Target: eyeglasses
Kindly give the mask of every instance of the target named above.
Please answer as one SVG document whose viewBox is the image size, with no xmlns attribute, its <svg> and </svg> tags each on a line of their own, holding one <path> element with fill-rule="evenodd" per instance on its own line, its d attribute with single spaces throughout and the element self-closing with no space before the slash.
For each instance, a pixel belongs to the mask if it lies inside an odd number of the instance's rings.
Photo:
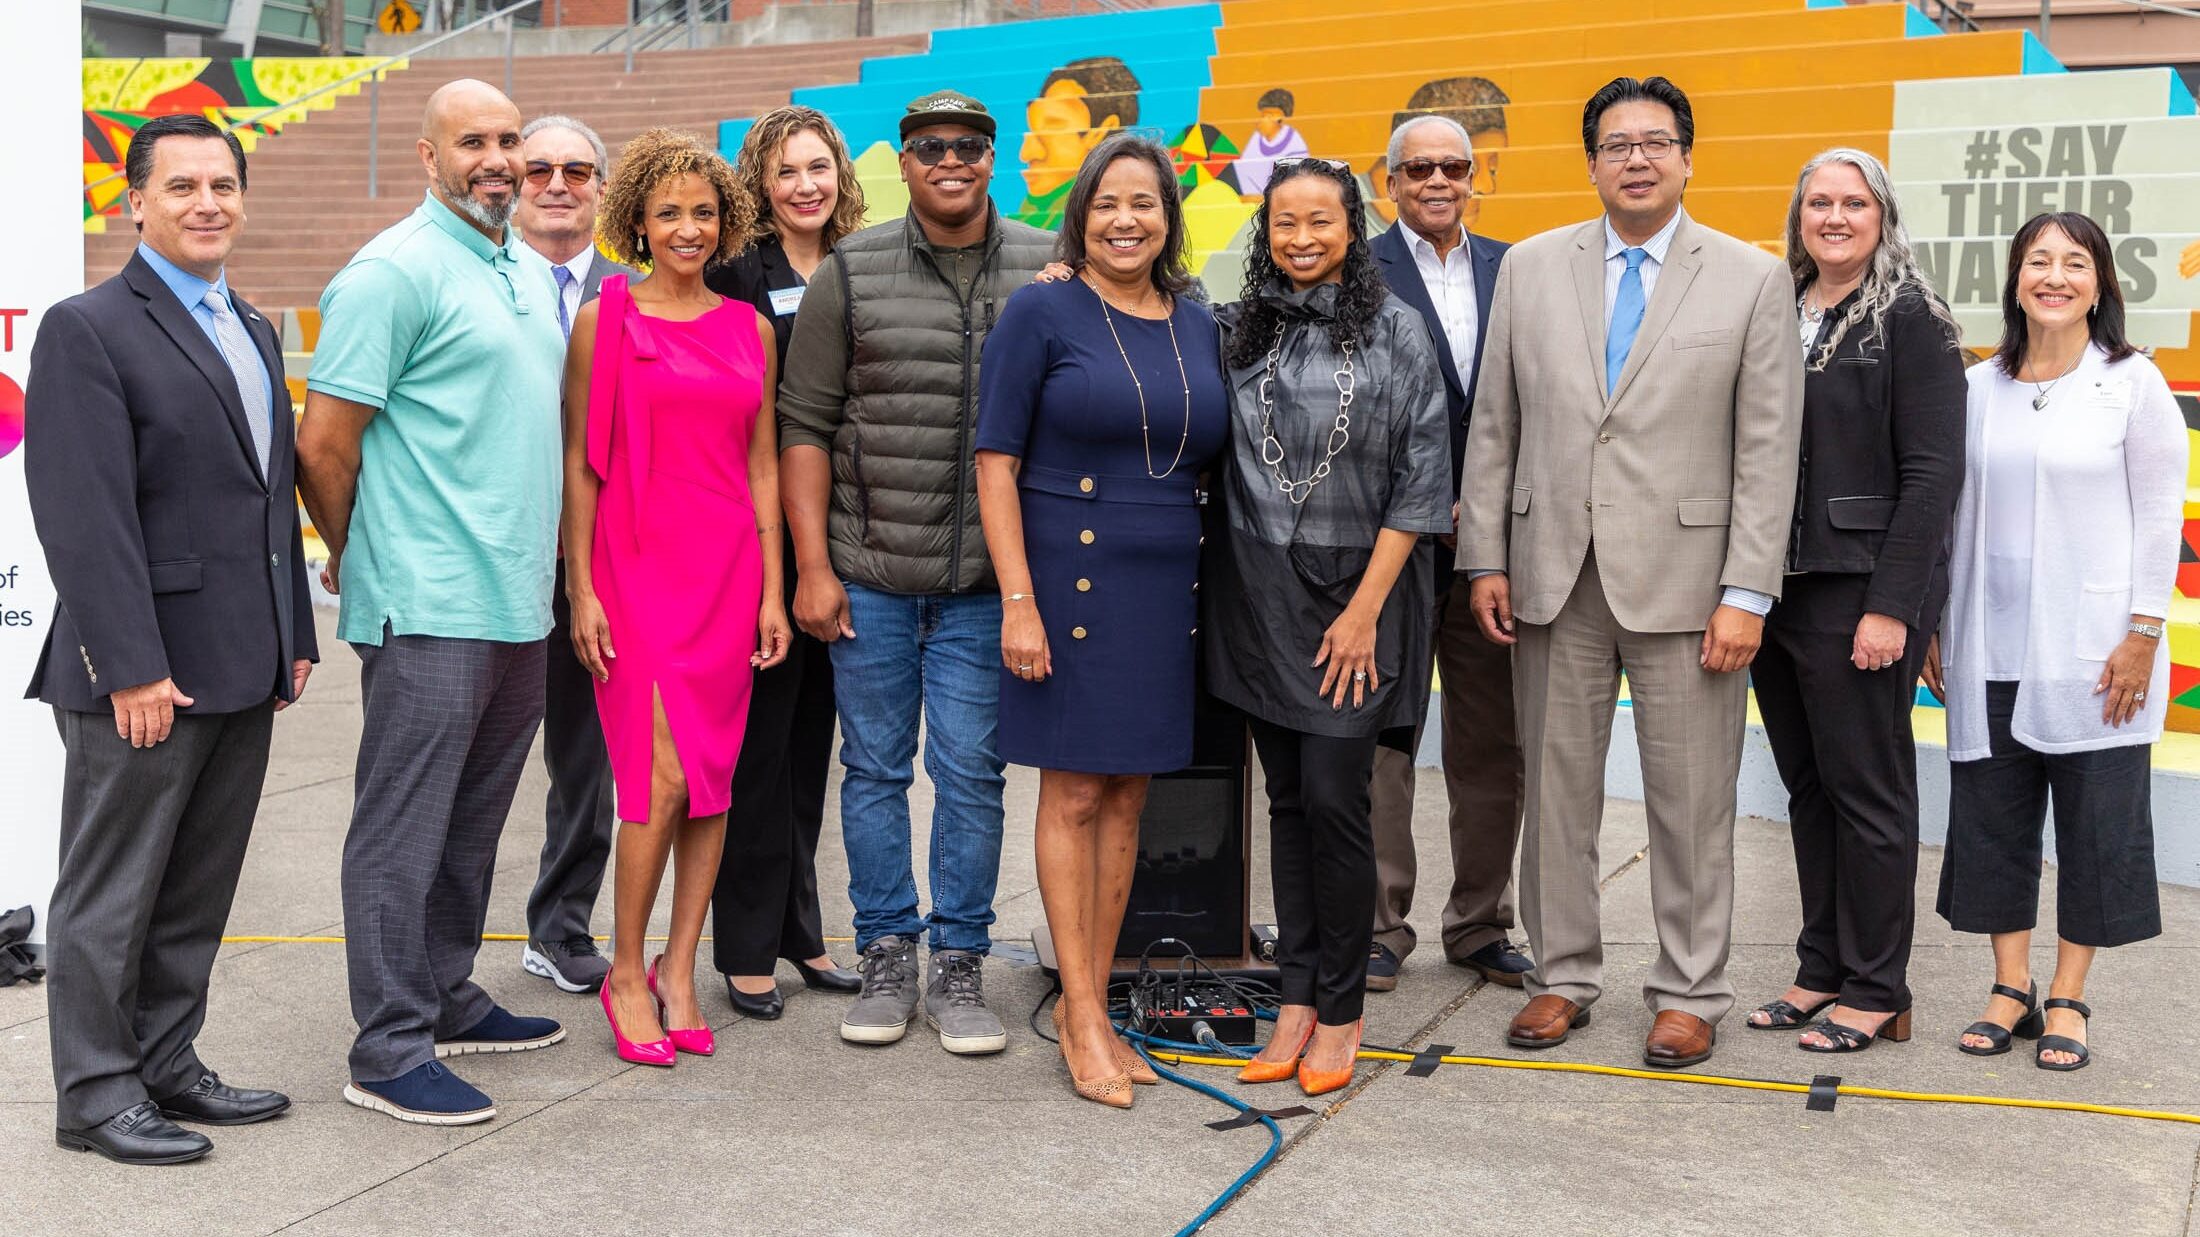
<svg viewBox="0 0 2200 1237">
<path fill-rule="evenodd" d="M 1468 180 L 1474 166 L 1470 159 L 1455 159 L 1433 160 L 1424 157 L 1402 161 L 1397 169 L 1408 181 L 1419 182 L 1427 180 L 1437 171 L 1441 171 L 1446 179 L 1453 181 Z"/>
<path fill-rule="evenodd" d="M 1634 149 L 1639 147 L 1644 157 L 1652 161 L 1666 158 L 1679 144 L 1676 140 L 1662 137 L 1655 137 L 1636 141 L 1613 140 L 1597 145 L 1596 151 L 1604 163 L 1621 164 L 1629 160 Z"/>
<path fill-rule="evenodd" d="M 917 137 L 906 142 L 903 149 L 923 165 L 929 167 L 939 165 L 951 149 L 960 163 L 974 164 L 986 156 L 992 145 L 990 139 L 975 135 L 965 135 L 951 140 L 933 136 Z"/>
<path fill-rule="evenodd" d="M 567 186 L 578 187 L 594 180 L 597 174 L 597 166 L 593 162 L 577 161 L 556 165 L 541 161 L 529 161 L 524 175 L 527 183 L 539 189 L 547 185 L 554 173 L 561 173 Z"/>
</svg>

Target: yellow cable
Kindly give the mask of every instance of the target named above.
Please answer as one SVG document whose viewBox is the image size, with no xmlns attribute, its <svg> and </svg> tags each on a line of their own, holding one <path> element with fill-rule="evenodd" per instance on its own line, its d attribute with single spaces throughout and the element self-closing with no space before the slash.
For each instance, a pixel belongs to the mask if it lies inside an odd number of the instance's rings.
<svg viewBox="0 0 2200 1237">
<path fill-rule="evenodd" d="M 1656 1081 L 1718 1086 L 1755 1090 L 1807 1094 L 1813 1089 L 1809 1085 L 1676 1072 L 1653 1071 L 1580 1063 L 1443 1055 L 1441 1064 L 1593 1074 Z M 2200 1115 L 2064 1101 L 1913 1092 L 1841 1084 L 1835 1090 L 1839 1095 L 1917 1102 L 1928 1102 L 2067 1111 L 2200 1125 Z M 1153 1051 L 1154 1058 L 1178 1064 L 1241 1068 L 1244 1060 Z M 1361 1049 L 1358 1059 L 1409 1062 L 1420 1059 L 1414 1054 Z"/>
<path fill-rule="evenodd" d="M 292 944 L 297 943 L 324 944 L 345 942 L 346 937 L 330 935 L 231 935 L 220 938 L 222 944 L 265 943 Z M 484 933 L 481 939 L 485 942 L 525 942 L 530 938 L 523 934 Z M 853 943 L 854 937 L 830 936 L 822 938 L 826 943 Z M 653 935 L 644 938 L 649 941 L 666 941 L 666 936 Z M 598 941 L 609 941 L 612 937 L 604 935 L 592 938 Z M 713 940 L 711 936 L 705 935 L 698 939 L 705 941 Z"/>
</svg>

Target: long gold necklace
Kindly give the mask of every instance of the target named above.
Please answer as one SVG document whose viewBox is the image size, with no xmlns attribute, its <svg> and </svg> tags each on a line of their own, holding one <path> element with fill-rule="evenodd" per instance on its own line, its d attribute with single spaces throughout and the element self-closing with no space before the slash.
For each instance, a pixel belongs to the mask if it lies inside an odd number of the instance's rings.
<svg viewBox="0 0 2200 1237">
<path fill-rule="evenodd" d="M 1186 369 L 1173 327 L 1173 311 L 1165 320 L 1182 383 L 1184 406 L 1183 427 L 1175 455 L 1167 468 L 1157 474 L 1152 467 L 1151 434 L 1147 406 L 1140 377 L 1129 359 L 1113 321 L 1107 297 L 1087 272 L 1083 280 L 1099 300 L 1106 323 L 1138 396 L 1147 475 L 1153 479 L 1162 479 L 1172 475 L 1179 463 L 1188 443 L 1191 414 L 1191 396 Z"/>
</svg>

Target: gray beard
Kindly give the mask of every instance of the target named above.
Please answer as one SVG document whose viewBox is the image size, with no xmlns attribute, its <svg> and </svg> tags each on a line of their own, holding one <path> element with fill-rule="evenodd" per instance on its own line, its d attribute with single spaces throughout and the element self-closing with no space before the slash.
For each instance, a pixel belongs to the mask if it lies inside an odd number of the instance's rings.
<svg viewBox="0 0 2200 1237">
<path fill-rule="evenodd" d="M 502 206 L 492 207 L 473 197 L 470 184 L 460 181 L 439 180 L 439 185 L 444 191 L 443 196 L 454 208 L 487 229 L 500 230 L 507 226 L 517 202 L 516 190 L 506 198 Z"/>
</svg>

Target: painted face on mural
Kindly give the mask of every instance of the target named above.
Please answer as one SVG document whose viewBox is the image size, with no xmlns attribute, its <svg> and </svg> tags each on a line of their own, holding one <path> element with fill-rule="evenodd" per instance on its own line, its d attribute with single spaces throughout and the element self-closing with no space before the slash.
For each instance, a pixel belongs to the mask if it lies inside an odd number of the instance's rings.
<svg viewBox="0 0 2200 1237">
<path fill-rule="evenodd" d="M 1142 159 L 1126 157 L 1114 159 L 1102 175 L 1086 217 L 1085 256 L 1088 269 L 1112 283 L 1129 286 L 1149 281 L 1152 267 L 1167 240 L 1167 224 L 1161 187 L 1151 166 Z"/>
<path fill-rule="evenodd" d="M 1085 88 L 1073 80 L 1059 80 L 1027 105 L 1027 133 L 1018 153 L 1025 164 L 1024 174 L 1030 194 L 1037 196 L 1052 192 L 1073 179 L 1086 153 L 1118 125 L 1116 118 L 1109 116 L 1096 125 L 1087 104 Z"/>
<path fill-rule="evenodd" d="M 128 190 L 129 205 L 146 244 L 178 266 L 211 283 L 218 278 L 245 220 L 243 196 L 235 155 L 221 138 L 173 136 L 158 140 L 153 151 L 153 166 L 144 188 Z"/>
<path fill-rule="evenodd" d="M 690 173 L 668 178 L 652 188 L 644 203 L 641 223 L 654 268 L 686 276 L 699 276 L 704 266 L 718 249 L 722 217 L 716 189 L 708 180 Z"/>
<path fill-rule="evenodd" d="M 965 162 L 952 145 L 959 137 L 984 137 L 976 128 L 958 124 L 937 124 L 918 129 L 909 134 L 910 140 L 934 136 L 949 144 L 940 163 L 928 167 L 906 150 L 900 156 L 901 179 L 908 186 L 912 207 L 926 223 L 952 228 L 968 224 L 984 213 L 996 154 L 990 143 L 975 163 Z"/>
<path fill-rule="evenodd" d="M 2018 301 L 2029 322 L 2030 330 L 2037 335 L 2072 327 L 2085 331 L 2087 317 L 2100 298 L 2100 274 L 2089 251 L 2057 226 L 2044 227 L 2024 256 L 2018 279 Z"/>
<path fill-rule="evenodd" d="M 1352 238 L 1341 187 L 1327 176 L 1303 175 L 1293 177 L 1274 187 L 1268 201 L 1268 240 L 1272 260 L 1301 289 L 1339 280 Z"/>
<path fill-rule="evenodd" d="M 1622 236 L 1639 241 L 1657 233 L 1677 210 L 1692 169 L 1690 153 L 1678 145 L 1679 127 L 1673 111 L 1661 102 L 1632 100 L 1608 107 L 1598 121 L 1598 151 L 1589 155 L 1589 172 L 1610 219 Z M 1669 146 L 1660 158 L 1651 158 L 1639 143 L 1662 142 Z M 1630 147 L 1616 159 L 1607 156 L 1601 148 L 1627 142 Z"/>
<path fill-rule="evenodd" d="M 1461 161 L 1471 160 L 1471 150 L 1447 124 L 1424 122 L 1409 127 L 1402 142 L 1398 167 L 1391 169 L 1391 191 L 1397 204 L 1399 221 L 1433 243 L 1446 242 L 1457 236 L 1471 198 L 1472 168 L 1464 178 L 1455 180 L 1444 170 L 1447 163 L 1455 169 Z M 1415 179 L 1413 172 L 1424 172 L 1422 179 Z"/>
<path fill-rule="evenodd" d="M 513 210 L 523 167 L 520 113 L 501 92 L 484 83 L 462 80 L 441 87 L 432 97 L 419 149 L 436 197 L 492 238 L 500 238 Z"/>
<path fill-rule="evenodd" d="M 522 151 L 523 179 L 513 220 L 531 244 L 543 252 L 576 255 L 592 242 L 606 169 L 596 166 L 596 153 L 586 138 L 572 130 L 554 125 L 540 130 L 525 140 Z M 577 173 L 583 164 L 595 170 L 576 184 L 566 173 L 569 168 Z"/>
<path fill-rule="evenodd" d="M 1805 249 L 1819 269 L 1821 279 L 1842 284 L 1862 276 L 1879 244 L 1882 232 L 1883 211 L 1860 170 L 1851 163 L 1836 160 L 1815 170 L 1804 188 L 1800 209 L 1800 229 Z"/>
<path fill-rule="evenodd" d="M 1274 142 L 1288 122 L 1285 112 L 1279 107 L 1261 107 L 1257 113 L 1256 130 L 1262 138 Z"/>
<path fill-rule="evenodd" d="M 826 227 L 838 202 L 838 166 L 831 149 L 817 132 L 806 129 L 791 133 L 781 145 L 769 189 L 770 214 L 775 227 L 783 234 L 792 233 L 815 236 Z"/>
</svg>

